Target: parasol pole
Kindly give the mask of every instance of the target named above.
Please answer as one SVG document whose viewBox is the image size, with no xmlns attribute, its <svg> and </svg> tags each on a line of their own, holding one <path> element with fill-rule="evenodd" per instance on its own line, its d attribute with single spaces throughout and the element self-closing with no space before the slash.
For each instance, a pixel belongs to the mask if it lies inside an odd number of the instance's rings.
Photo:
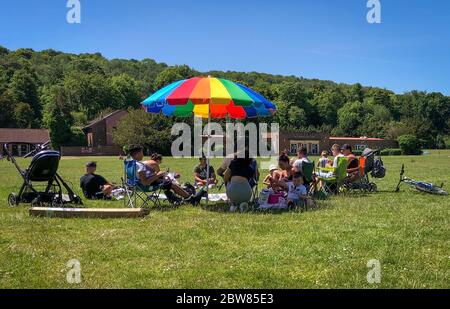
<svg viewBox="0 0 450 309">
<path fill-rule="evenodd" d="M 210 125 L 211 119 L 211 98 L 208 102 L 208 137 L 207 148 L 208 146 L 207 155 L 207 177 L 206 190 L 207 194 L 206 199 L 206 207 L 208 207 L 209 201 L 209 191 L 210 171 L 210 161 L 211 149 L 210 151 L 211 145 L 211 129 Z"/>
</svg>

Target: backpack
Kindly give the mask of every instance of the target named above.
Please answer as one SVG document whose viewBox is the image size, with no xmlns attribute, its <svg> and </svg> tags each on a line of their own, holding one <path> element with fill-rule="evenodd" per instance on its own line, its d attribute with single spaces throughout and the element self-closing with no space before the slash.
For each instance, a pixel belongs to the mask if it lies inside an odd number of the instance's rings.
<svg viewBox="0 0 450 309">
<path fill-rule="evenodd" d="M 377 178 L 384 178 L 386 174 L 386 169 L 382 160 L 380 159 L 376 159 L 374 162 L 374 164 L 373 169 L 371 173 L 372 177 Z"/>
</svg>

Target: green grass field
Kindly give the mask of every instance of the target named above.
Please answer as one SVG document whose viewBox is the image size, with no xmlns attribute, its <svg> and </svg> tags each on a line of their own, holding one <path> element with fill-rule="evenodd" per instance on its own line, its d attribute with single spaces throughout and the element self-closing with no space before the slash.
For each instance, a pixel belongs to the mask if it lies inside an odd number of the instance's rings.
<svg viewBox="0 0 450 309">
<path fill-rule="evenodd" d="M 443 151 L 420 157 L 384 157 L 388 172 L 386 179 L 376 180 L 380 193 L 334 197 L 320 204 L 320 209 L 304 213 L 262 214 L 238 214 L 185 206 L 176 210 L 154 211 L 147 218 L 138 220 L 46 219 L 28 217 L 27 205 L 9 209 L 6 201 L 8 193 L 17 192 L 22 181 L 12 165 L 4 159 L 0 164 L 0 288 L 423 288 L 450 288 L 450 197 L 424 195 L 404 186 L 401 193 L 392 193 L 398 180 L 401 164 L 405 162 L 408 177 L 438 183 L 445 182 L 450 190 L 450 152 Z M 78 193 L 78 180 L 83 171 L 83 164 L 91 158 L 63 158 L 60 167 L 60 174 L 75 185 Z M 123 165 L 117 158 L 96 158 L 100 164 L 97 172 L 119 184 Z M 162 164 L 183 174 L 183 181 L 190 181 L 195 159 L 180 160 L 168 159 Z M 74 258 L 81 262 L 82 284 L 71 285 L 66 282 L 67 262 Z M 379 260 L 382 268 L 382 284 L 371 285 L 367 281 L 367 262 L 373 259 Z M 86 207 L 122 207 L 120 202 L 86 202 Z M 30 161 L 20 160 L 20 165 L 27 166 Z"/>
</svg>

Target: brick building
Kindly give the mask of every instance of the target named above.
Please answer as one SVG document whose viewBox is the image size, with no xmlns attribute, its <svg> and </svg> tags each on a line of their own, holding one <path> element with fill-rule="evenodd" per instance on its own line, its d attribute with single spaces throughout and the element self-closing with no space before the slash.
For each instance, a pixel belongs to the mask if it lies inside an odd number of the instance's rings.
<svg viewBox="0 0 450 309">
<path fill-rule="evenodd" d="M 19 157 L 23 156 L 27 154 L 33 150 L 38 146 L 50 141 L 50 135 L 48 130 L 44 129 L 26 129 L 4 128 L 0 128 L 0 142 L 1 148 L 0 153 L 3 153 L 3 144 L 9 144 L 8 149 L 11 154 Z"/>
<path fill-rule="evenodd" d="M 351 145 L 354 150 L 363 150 L 366 148 L 379 149 L 394 148 L 398 148 L 398 142 L 394 140 L 389 140 L 378 138 L 374 138 L 362 137 L 358 138 L 350 137 L 332 137 L 325 133 L 313 133 L 285 131 L 280 131 L 280 150 L 283 151 L 287 150 L 291 154 L 296 154 L 298 149 L 303 146 L 307 147 L 309 155 L 319 155 L 324 150 L 330 150 L 333 144 L 338 144 L 340 145 L 347 144 Z"/>
<path fill-rule="evenodd" d="M 120 120 L 129 113 L 125 110 L 118 110 L 105 115 L 102 115 L 98 118 L 94 120 L 82 129 L 87 138 L 87 147 L 62 147 L 61 152 L 66 156 L 114 156 L 119 154 L 123 151 L 121 148 L 114 144 L 113 137 L 113 132 Z"/>
<path fill-rule="evenodd" d="M 118 110 L 103 116 L 103 115 L 98 118 L 94 120 L 82 129 L 85 134 L 87 139 L 87 143 L 88 147 L 111 146 L 115 146 L 113 139 L 113 131 L 116 127 L 118 123 L 128 112 L 124 110 Z"/>
</svg>

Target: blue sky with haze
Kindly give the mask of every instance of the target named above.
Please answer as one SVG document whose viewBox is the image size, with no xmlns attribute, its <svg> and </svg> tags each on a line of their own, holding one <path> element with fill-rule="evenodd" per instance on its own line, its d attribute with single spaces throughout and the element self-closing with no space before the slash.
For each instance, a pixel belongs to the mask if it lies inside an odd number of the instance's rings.
<svg viewBox="0 0 450 309">
<path fill-rule="evenodd" d="M 382 7 L 382 23 L 378 25 L 368 23 L 366 17 L 368 10 L 366 0 L 317 0 L 313 1 L 293 0 L 229 0 L 225 1 L 183 0 L 162 1 L 148 0 L 117 1 L 99 0 L 80 0 L 82 8 L 81 25 L 68 24 L 66 20 L 66 0 L 0 0 L 0 44 L 10 49 L 25 47 L 41 50 L 50 48 L 73 53 L 99 52 L 108 58 L 151 58 L 171 65 L 186 64 L 200 71 L 215 70 L 255 71 L 275 74 L 292 75 L 374 86 L 391 89 L 399 93 L 412 90 L 440 91 L 450 96 L 450 0 L 380 0 Z"/>
</svg>

